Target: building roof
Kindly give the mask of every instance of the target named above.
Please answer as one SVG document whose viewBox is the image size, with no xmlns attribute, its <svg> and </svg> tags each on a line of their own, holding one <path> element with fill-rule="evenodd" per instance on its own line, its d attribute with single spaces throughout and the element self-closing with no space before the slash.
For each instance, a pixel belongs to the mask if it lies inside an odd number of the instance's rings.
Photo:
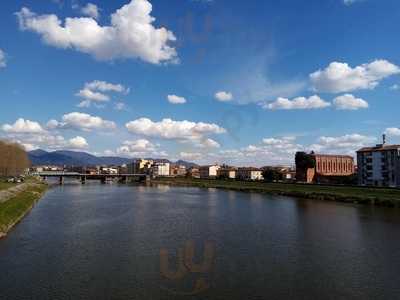
<svg viewBox="0 0 400 300">
<path fill-rule="evenodd" d="M 381 151 L 396 150 L 400 150 L 400 145 L 386 145 L 380 144 L 373 147 L 365 147 L 358 150 L 357 152 L 366 152 Z"/>
<path fill-rule="evenodd" d="M 259 168 L 251 167 L 239 167 L 238 170 L 249 171 L 263 171 Z"/>
<path fill-rule="evenodd" d="M 355 159 L 351 156 L 349 155 L 344 155 L 328 154 L 319 154 L 313 153 L 315 154 L 311 154 L 314 155 L 316 157 L 322 157 L 339 158 L 346 158 Z"/>
</svg>

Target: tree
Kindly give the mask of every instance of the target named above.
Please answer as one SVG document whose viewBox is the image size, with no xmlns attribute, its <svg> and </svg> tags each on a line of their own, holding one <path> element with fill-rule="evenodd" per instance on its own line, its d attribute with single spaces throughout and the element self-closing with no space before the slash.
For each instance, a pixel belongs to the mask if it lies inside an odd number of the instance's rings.
<svg viewBox="0 0 400 300">
<path fill-rule="evenodd" d="M 308 154 L 304 152 L 297 152 L 295 156 L 295 158 L 296 168 L 299 169 L 306 170 L 310 168 L 314 168 L 316 164 L 315 160 L 312 154 Z"/>
<path fill-rule="evenodd" d="M 16 176 L 22 174 L 26 168 L 30 167 L 30 162 L 27 154 L 24 148 L 20 144 L 16 143 L 12 143 L 5 141 L 0 141 L 0 176 Z"/>
<path fill-rule="evenodd" d="M 263 171 L 262 174 L 265 182 L 272 182 L 280 180 L 284 179 L 283 178 L 282 174 L 278 171 L 274 169 L 267 169 Z"/>
</svg>

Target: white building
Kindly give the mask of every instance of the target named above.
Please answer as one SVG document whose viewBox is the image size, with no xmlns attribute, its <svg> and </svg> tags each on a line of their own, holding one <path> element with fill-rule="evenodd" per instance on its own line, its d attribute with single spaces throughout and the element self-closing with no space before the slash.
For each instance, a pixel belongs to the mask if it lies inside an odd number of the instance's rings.
<svg viewBox="0 0 400 300">
<path fill-rule="evenodd" d="M 100 174 L 114 175 L 118 174 L 118 168 L 116 167 L 100 167 Z"/>
<path fill-rule="evenodd" d="M 262 170 L 257 168 L 246 167 L 244 168 L 238 168 L 237 177 L 241 180 L 263 180 Z"/>
<path fill-rule="evenodd" d="M 155 176 L 170 176 L 170 163 L 155 163 L 152 167 L 152 175 Z"/>
<path fill-rule="evenodd" d="M 400 145 L 387 145 L 383 144 L 379 144 L 374 147 L 366 147 L 357 151 L 357 165 L 358 181 L 359 185 L 368 186 L 377 186 L 400 187 Z"/>
<path fill-rule="evenodd" d="M 201 166 L 199 169 L 200 174 L 200 178 L 205 178 L 203 179 L 210 178 L 216 178 L 217 176 L 217 172 L 220 168 L 220 166 L 218 165 L 210 165 L 206 166 Z"/>
</svg>

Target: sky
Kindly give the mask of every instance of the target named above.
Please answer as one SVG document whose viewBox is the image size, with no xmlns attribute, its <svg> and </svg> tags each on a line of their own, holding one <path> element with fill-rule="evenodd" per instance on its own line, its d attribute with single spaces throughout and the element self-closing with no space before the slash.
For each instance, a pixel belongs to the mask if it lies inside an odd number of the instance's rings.
<svg viewBox="0 0 400 300">
<path fill-rule="evenodd" d="M 97 155 L 181 159 L 202 163 L 226 163 L 240 166 L 293 165 L 296 150 L 355 155 L 358 148 L 379 143 L 384 132 L 389 143 L 400 143 L 400 45 L 398 31 L 400 16 L 400 2 L 396 0 L 254 0 L 250 1 L 212 0 L 119 0 L 111 1 L 89 0 L 16 0 L 0 2 L 0 138 L 21 143 L 27 150 L 42 149 L 50 151 L 65 149 L 88 152 Z"/>
</svg>

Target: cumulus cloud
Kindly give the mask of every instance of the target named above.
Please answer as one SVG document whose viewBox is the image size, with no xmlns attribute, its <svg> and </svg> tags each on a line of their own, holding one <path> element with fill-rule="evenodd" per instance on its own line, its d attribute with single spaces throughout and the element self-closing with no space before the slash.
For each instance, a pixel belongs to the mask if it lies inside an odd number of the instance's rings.
<svg viewBox="0 0 400 300">
<path fill-rule="evenodd" d="M 61 129 L 70 129 L 86 131 L 101 130 L 112 130 L 116 128 L 116 124 L 112 121 L 105 120 L 97 116 L 93 116 L 89 114 L 77 112 L 74 112 L 63 115 L 61 123 L 56 120 L 50 120 L 47 124 L 48 127 L 52 129 L 60 128 Z"/>
<path fill-rule="evenodd" d="M 159 122 L 154 122 L 147 118 L 141 118 L 125 124 L 129 132 L 140 135 L 170 140 L 176 140 L 184 142 L 190 142 L 201 147 L 218 147 L 219 144 L 213 140 L 208 138 L 209 135 L 226 133 L 225 129 L 215 124 L 200 122 L 191 122 L 186 120 L 182 121 L 177 121 L 170 119 L 164 119 Z"/>
<path fill-rule="evenodd" d="M 92 102 L 107 102 L 110 100 L 110 96 L 106 93 L 112 92 L 125 94 L 129 94 L 129 89 L 120 84 L 114 84 L 103 81 L 96 80 L 91 82 L 85 83 L 84 87 L 79 91 L 75 95 L 83 100 L 78 104 L 78 107 L 89 107 Z"/>
<path fill-rule="evenodd" d="M 0 51 L 0 68 L 2 68 L 6 67 L 6 57 L 4 52 L 1 48 Z"/>
<path fill-rule="evenodd" d="M 177 40 L 172 32 L 163 27 L 157 28 L 152 25 L 156 18 L 151 16 L 152 8 L 152 4 L 147 0 L 132 0 L 131 2 L 123 6 L 111 15 L 111 21 L 110 25 L 101 26 L 93 17 L 67 18 L 63 21 L 53 14 L 47 15 L 37 15 L 28 8 L 24 7 L 16 13 L 21 30 L 28 30 L 36 33 L 40 35 L 45 43 L 52 46 L 64 49 L 71 48 L 81 52 L 89 54 L 100 60 L 129 59 L 134 59 L 138 58 L 146 62 L 157 64 L 164 62 L 173 62 L 177 60 L 177 53 L 175 48 L 169 44 Z"/>
<path fill-rule="evenodd" d="M 44 130 L 41 125 L 37 122 L 23 119 L 24 118 L 20 118 L 13 124 L 6 124 L 2 125 L 2 130 L 7 133 L 22 133 L 26 134 L 33 133 L 40 133 L 44 132 Z"/>
<path fill-rule="evenodd" d="M 180 158 L 184 160 L 185 160 L 195 161 L 200 159 L 204 156 L 203 155 L 202 153 L 194 152 L 180 152 L 179 155 Z"/>
<path fill-rule="evenodd" d="M 316 144 L 313 144 L 308 147 L 309 149 L 317 152 L 330 153 L 342 153 L 354 156 L 355 155 L 355 151 L 363 147 L 370 145 L 375 142 L 376 138 L 374 137 L 357 134 L 348 134 L 341 136 L 333 137 L 327 136 L 323 136 L 319 138 Z"/>
<path fill-rule="evenodd" d="M 74 150 L 90 148 L 85 138 L 78 136 L 66 140 L 63 136 L 51 131 L 45 129 L 37 122 L 22 119 L 18 119 L 13 126 L 7 124 L 2 127 L 5 134 L 3 137 L 9 140 L 20 143 L 25 147 L 26 151 L 30 151 L 39 148 L 51 150 L 68 149 Z"/>
<path fill-rule="evenodd" d="M 223 163 L 231 164 L 241 166 L 262 166 L 268 164 L 284 164 L 289 165 L 293 164 L 294 156 L 297 151 L 304 150 L 304 147 L 296 142 L 296 138 L 291 136 L 286 136 L 282 137 L 272 137 L 264 138 L 260 143 L 236 149 L 219 150 L 218 152 L 213 152 L 201 153 L 201 155 L 193 157 L 193 160 L 200 162 L 208 163 L 217 161 Z"/>
<path fill-rule="evenodd" d="M 224 91 L 220 91 L 218 92 L 214 95 L 214 96 L 216 100 L 223 102 L 227 102 L 232 100 L 233 98 L 233 94 L 229 92 Z"/>
<path fill-rule="evenodd" d="M 127 141 L 123 142 L 122 146 L 119 147 L 116 152 L 119 155 L 131 157 L 141 157 L 152 156 L 163 157 L 168 155 L 165 151 L 160 151 L 159 149 L 159 145 L 154 144 L 149 141 L 146 139 L 139 139 L 137 140 L 131 141 Z"/>
<path fill-rule="evenodd" d="M 368 102 L 360 98 L 355 97 L 351 94 L 344 94 L 344 95 L 336 97 L 333 101 L 334 106 L 339 110 L 356 110 L 366 108 L 370 107 L 369 106 Z"/>
<path fill-rule="evenodd" d="M 183 97 L 182 97 L 175 95 L 168 95 L 167 98 L 169 102 L 169 103 L 174 104 L 184 104 L 188 101 Z"/>
<path fill-rule="evenodd" d="M 400 128 L 390 127 L 392 128 L 386 128 L 385 133 L 386 134 L 390 136 L 400 136 Z"/>
<path fill-rule="evenodd" d="M 80 8 L 80 13 L 81 11 L 82 15 L 90 17 L 97 20 L 100 16 L 99 8 L 95 4 L 91 3 L 87 3 L 85 6 Z"/>
<path fill-rule="evenodd" d="M 376 60 L 370 63 L 363 64 L 354 68 L 350 67 L 347 63 L 335 62 L 330 63 L 326 69 L 316 71 L 309 76 L 315 90 L 322 92 L 329 92 L 334 93 L 347 92 L 362 89 L 374 89 L 379 83 L 383 79 L 392 75 L 400 73 L 400 68 L 386 60 Z"/>
<path fill-rule="evenodd" d="M 304 97 L 297 97 L 291 100 L 286 98 L 280 97 L 275 101 L 271 103 L 266 104 L 263 106 L 265 109 L 276 110 L 291 110 L 314 109 L 318 109 L 325 108 L 331 105 L 330 103 L 325 101 L 318 96 L 315 95 L 308 98 Z"/>
<path fill-rule="evenodd" d="M 85 138 L 84 138 L 80 136 L 75 136 L 77 137 L 71 138 L 68 142 L 68 147 L 74 149 L 87 149 L 89 146 Z"/>
</svg>

